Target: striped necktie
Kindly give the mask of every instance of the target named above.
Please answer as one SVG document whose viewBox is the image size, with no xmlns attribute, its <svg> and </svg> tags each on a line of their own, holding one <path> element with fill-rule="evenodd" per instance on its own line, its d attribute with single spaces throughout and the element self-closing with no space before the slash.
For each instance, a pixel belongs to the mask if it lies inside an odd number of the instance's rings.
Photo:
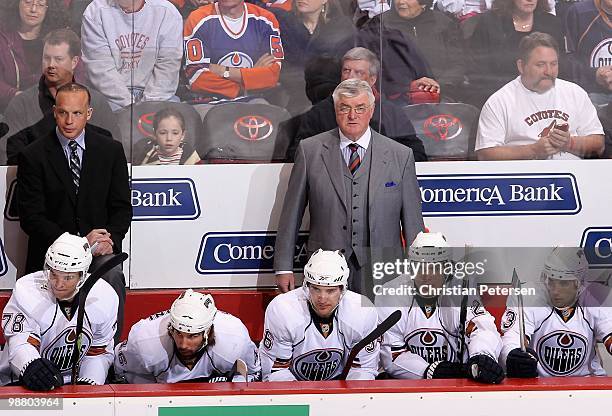
<svg viewBox="0 0 612 416">
<path fill-rule="evenodd" d="M 348 146 L 351 151 L 350 158 L 349 157 L 348 167 L 352 175 L 353 173 L 353 176 L 359 167 L 361 162 L 361 160 L 358 152 L 359 146 L 359 145 L 355 143 L 352 143 L 348 145 Z"/>
<path fill-rule="evenodd" d="M 81 167 L 80 166 L 80 159 L 77 151 L 78 145 L 75 140 L 71 140 L 68 144 L 70 149 L 69 165 L 73 182 L 75 185 L 78 194 Z"/>
</svg>

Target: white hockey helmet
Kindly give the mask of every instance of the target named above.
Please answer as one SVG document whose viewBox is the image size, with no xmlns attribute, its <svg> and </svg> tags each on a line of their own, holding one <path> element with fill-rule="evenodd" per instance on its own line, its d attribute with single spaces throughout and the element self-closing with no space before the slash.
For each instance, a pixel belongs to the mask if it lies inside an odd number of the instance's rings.
<svg viewBox="0 0 612 416">
<path fill-rule="evenodd" d="M 170 310 L 170 326 L 178 331 L 191 334 L 205 333 L 205 339 L 207 339 L 208 331 L 213 323 L 217 310 L 212 296 L 208 294 L 204 294 L 188 289 L 179 296 L 173 303 Z"/>
<path fill-rule="evenodd" d="M 45 256 L 44 273 L 48 280 L 50 269 L 68 273 L 80 273 L 79 281 L 76 287 L 77 292 L 83 285 L 88 275 L 87 273 L 92 261 L 92 255 L 88 241 L 85 237 L 80 237 L 66 232 L 59 236 L 48 249 Z"/>
<path fill-rule="evenodd" d="M 446 262 L 451 260 L 451 251 L 444 235 L 439 232 L 431 233 L 419 232 L 415 239 L 409 248 L 408 253 L 408 257 L 411 262 L 428 263 Z"/>
<path fill-rule="evenodd" d="M 310 257 L 304 269 L 304 284 L 308 283 L 321 286 L 343 286 L 346 291 L 350 271 L 344 255 L 339 250 L 331 251 L 319 249 Z"/>
<path fill-rule="evenodd" d="M 555 247 L 547 258 L 541 275 L 541 279 L 546 285 L 548 289 L 547 296 L 551 305 L 560 310 L 565 310 L 572 306 L 579 297 L 583 289 L 583 282 L 588 269 L 588 263 L 584 252 L 581 248 L 561 247 Z M 557 299 L 553 299 L 553 294 L 551 293 L 550 280 L 557 281 L 570 281 L 575 282 L 575 291 L 561 293 L 557 292 Z"/>
<path fill-rule="evenodd" d="M 583 281 L 588 269 L 588 263 L 583 249 L 573 247 L 555 247 L 546 259 L 542 273 L 542 279 L 572 280 Z"/>
</svg>

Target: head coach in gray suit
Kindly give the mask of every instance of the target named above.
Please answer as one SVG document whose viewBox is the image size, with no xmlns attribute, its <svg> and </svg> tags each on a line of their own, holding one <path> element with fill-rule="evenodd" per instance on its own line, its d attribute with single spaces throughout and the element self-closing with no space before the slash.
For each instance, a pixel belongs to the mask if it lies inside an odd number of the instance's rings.
<svg viewBox="0 0 612 416">
<path fill-rule="evenodd" d="M 353 291 L 363 292 L 362 281 L 370 275 L 364 267 L 368 259 L 370 248 L 401 248 L 400 227 L 406 241 L 411 242 L 424 227 L 421 210 L 421 200 L 415 172 L 414 156 L 411 149 L 373 131 L 368 125 L 374 111 L 374 96 L 368 82 L 349 78 L 339 84 L 333 94 L 334 106 L 338 128 L 303 140 L 298 146 L 279 223 L 275 249 L 274 264 L 278 288 L 283 292 L 294 288 L 293 263 L 296 239 L 307 204 L 310 215 L 309 254 L 320 248 L 327 250 L 340 250 L 347 258 L 351 272 L 349 286 Z"/>
</svg>

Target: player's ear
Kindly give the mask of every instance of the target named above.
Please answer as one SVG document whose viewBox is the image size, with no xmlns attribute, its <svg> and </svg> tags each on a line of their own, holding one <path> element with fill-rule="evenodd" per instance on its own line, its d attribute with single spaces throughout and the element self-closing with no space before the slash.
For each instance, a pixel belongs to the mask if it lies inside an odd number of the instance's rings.
<svg viewBox="0 0 612 416">
<path fill-rule="evenodd" d="M 524 63 L 522 59 L 518 59 L 517 62 L 517 68 L 520 74 L 522 75 L 523 73 Z"/>
</svg>

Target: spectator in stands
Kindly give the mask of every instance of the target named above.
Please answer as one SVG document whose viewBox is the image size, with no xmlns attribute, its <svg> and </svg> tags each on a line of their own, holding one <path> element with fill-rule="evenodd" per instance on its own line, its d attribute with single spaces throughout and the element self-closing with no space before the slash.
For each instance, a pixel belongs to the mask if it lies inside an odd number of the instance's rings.
<svg viewBox="0 0 612 416">
<path fill-rule="evenodd" d="M 457 22 L 442 12 L 430 8 L 432 0 L 395 0 L 391 10 L 384 15 L 384 23 L 389 27 L 399 30 L 408 38 L 413 41 L 426 58 L 433 72 L 434 77 L 440 85 L 445 97 L 456 100 L 460 98 L 465 74 L 465 66 L 463 44 L 463 38 Z"/>
<path fill-rule="evenodd" d="M 437 0 L 436 7 L 443 12 L 454 15 L 460 22 L 464 22 L 471 18 L 491 9 L 493 0 Z"/>
<path fill-rule="evenodd" d="M 179 100 L 175 95 L 178 84 L 182 53 L 182 41 L 181 37 L 182 19 L 176 8 L 166 0 L 94 0 L 86 9 L 83 16 L 82 39 L 83 59 L 86 65 L 92 85 L 105 95 L 114 111 L 139 101 L 158 101 Z"/>
<path fill-rule="evenodd" d="M 367 20 L 360 25 L 352 38 L 340 44 L 336 50 L 336 56 L 342 56 L 351 48 L 361 46 L 371 51 L 377 56 L 382 56 L 384 60 L 379 77 L 379 93 L 384 94 L 388 99 L 396 101 L 400 104 L 411 104 L 411 93 L 425 91 L 434 93 L 434 97 L 439 91 L 439 84 L 433 79 L 433 74 L 427 61 L 421 52 L 411 40 L 403 35 L 399 30 L 390 28 L 381 23 L 381 18 L 384 23 L 384 16 L 377 16 Z"/>
<path fill-rule="evenodd" d="M 594 104 L 600 106 L 612 103 L 612 0 L 590 0 L 577 3 L 568 10 L 565 22 L 565 30 L 570 60 L 573 72 L 572 79 L 586 89 Z"/>
<path fill-rule="evenodd" d="M 11 101 L 5 112 L 5 121 L 9 126 L 12 136 L 8 138 L 7 149 L 8 165 L 16 165 L 18 161 L 18 153 L 26 146 L 40 137 L 46 136 L 50 130 L 54 129 L 56 124 L 53 115 L 53 108 L 57 91 L 62 86 L 75 81 L 75 72 L 80 58 L 80 41 L 77 35 L 69 29 L 58 29 L 45 36 L 42 57 L 42 75 L 37 86 L 33 86 L 17 96 Z M 116 129 L 116 124 L 111 110 L 105 98 L 98 91 L 90 90 L 92 105 L 95 110 L 92 115 L 91 124 L 112 131 Z"/>
<path fill-rule="evenodd" d="M 313 59 L 307 63 L 304 69 L 305 88 L 306 94 L 312 105 L 314 105 L 321 101 L 326 99 L 331 96 L 335 88 L 341 81 L 341 64 L 340 60 L 334 56 L 321 56 Z"/>
<path fill-rule="evenodd" d="M 3 0 L 0 12 L 0 81 L 0 113 L 2 113 L 12 98 L 36 83 L 39 75 L 40 59 L 42 52 L 42 39 L 46 34 L 55 29 L 68 26 L 67 13 L 62 0 Z"/>
<path fill-rule="evenodd" d="M 185 20 L 189 15 L 192 12 L 201 6 L 213 3 L 213 0 L 168 0 L 175 5 L 181 14 Z"/>
<path fill-rule="evenodd" d="M 86 237 L 90 245 L 97 244 L 91 269 L 96 268 L 114 253 L 120 253 L 122 241 L 131 223 L 132 213 L 127 163 L 121 143 L 99 133 L 87 125 L 93 110 L 90 106 L 90 96 L 86 87 L 75 83 L 69 83 L 58 89 L 55 99 L 54 114 L 58 126 L 45 136 L 25 148 L 20 154 L 17 175 L 17 196 L 21 227 L 29 237 L 25 272 L 29 273 L 40 269 L 43 264 L 46 249 L 58 237 L 65 232 Z M 115 290 L 119 297 L 119 318 L 114 340 L 119 341 L 121 330 L 125 297 L 125 282 L 122 270 L 118 266 L 103 277 Z"/>
<path fill-rule="evenodd" d="M 200 162 L 198 154 L 186 140 L 185 120 L 182 114 L 178 110 L 171 108 L 166 108 L 155 113 L 153 120 L 154 137 L 149 140 L 144 140 L 145 146 L 143 149 L 134 149 L 135 152 L 144 154 L 134 157 L 135 164 L 146 165 L 171 165 L 196 164 Z"/>
<path fill-rule="evenodd" d="M 534 32 L 546 33 L 552 36 L 559 45 L 563 45 L 563 37 L 559 20 L 551 14 L 547 0 L 494 0 L 493 9 L 481 15 L 478 19 L 474 33 L 470 41 L 471 59 L 472 66 L 469 70 L 469 77 L 473 96 L 469 101 L 480 108 L 486 99 L 505 84 L 516 77 L 517 73 L 516 62 L 519 42 L 525 36 Z"/>
<path fill-rule="evenodd" d="M 601 155 L 604 149 L 604 141 L 603 130 L 595 109 L 584 90 L 577 85 L 557 78 L 558 72 L 558 45 L 551 35 L 535 32 L 523 38 L 520 43 L 517 64 L 520 76 L 507 84 L 488 99 L 483 108 L 480 117 L 475 150 L 479 159 L 485 160 L 540 159 L 578 159 L 582 157 L 595 157 Z"/>
<path fill-rule="evenodd" d="M 342 14 L 337 5 L 336 0 L 302 0 L 293 3 L 292 11 L 287 12 L 277 7 L 269 9 L 276 15 L 280 26 L 285 54 L 281 76 L 281 84 L 286 92 L 290 95 L 290 109 L 294 113 L 301 112 L 308 106 L 308 102 L 304 94 L 305 88 L 304 72 L 306 64 L 312 60 L 324 56 L 333 56 L 337 44 L 346 39 L 351 37 L 354 29 L 351 20 Z"/>
<path fill-rule="evenodd" d="M 411 148 L 414 154 L 415 161 L 423 161 L 427 160 L 423 144 L 416 134 L 412 124 L 400 107 L 375 92 L 376 100 L 373 115 L 370 121 L 370 127 L 379 133 Z M 350 50 L 344 55 L 342 62 L 341 81 L 352 78 L 356 78 L 367 82 L 374 91 L 380 70 L 380 62 L 372 52 L 364 48 L 358 47 Z M 302 140 L 337 127 L 337 123 L 334 113 L 334 102 L 331 96 L 313 106 L 310 110 L 302 115 L 295 143 L 292 149 Z M 293 156 L 292 150 L 289 156 Z"/>
<path fill-rule="evenodd" d="M 231 100 L 248 97 L 253 99 L 258 94 L 275 87 L 278 83 L 281 66 L 280 62 L 284 57 L 283 47 L 277 20 L 271 12 L 242 0 L 219 0 L 218 2 L 201 7 L 190 14 L 185 23 L 184 34 L 186 62 L 185 69 L 189 88 L 199 103 L 215 103 L 221 100 Z"/>
<path fill-rule="evenodd" d="M 296 239 L 305 209 L 308 204 L 310 215 L 310 230 L 308 250 L 337 248 L 346 255 L 351 274 L 350 289 L 360 293 L 371 278 L 363 267 L 371 248 L 402 250 L 398 225 L 402 224 L 402 234 L 405 241 L 412 241 L 418 232 L 422 230 L 421 199 L 415 173 L 413 151 L 372 130 L 369 125 L 375 110 L 375 98 L 367 81 L 348 79 L 339 84 L 333 94 L 335 115 L 338 127 L 304 140 L 299 143 L 279 222 L 275 250 L 274 263 L 278 287 L 283 293 L 294 288 L 293 264 Z"/>
</svg>

